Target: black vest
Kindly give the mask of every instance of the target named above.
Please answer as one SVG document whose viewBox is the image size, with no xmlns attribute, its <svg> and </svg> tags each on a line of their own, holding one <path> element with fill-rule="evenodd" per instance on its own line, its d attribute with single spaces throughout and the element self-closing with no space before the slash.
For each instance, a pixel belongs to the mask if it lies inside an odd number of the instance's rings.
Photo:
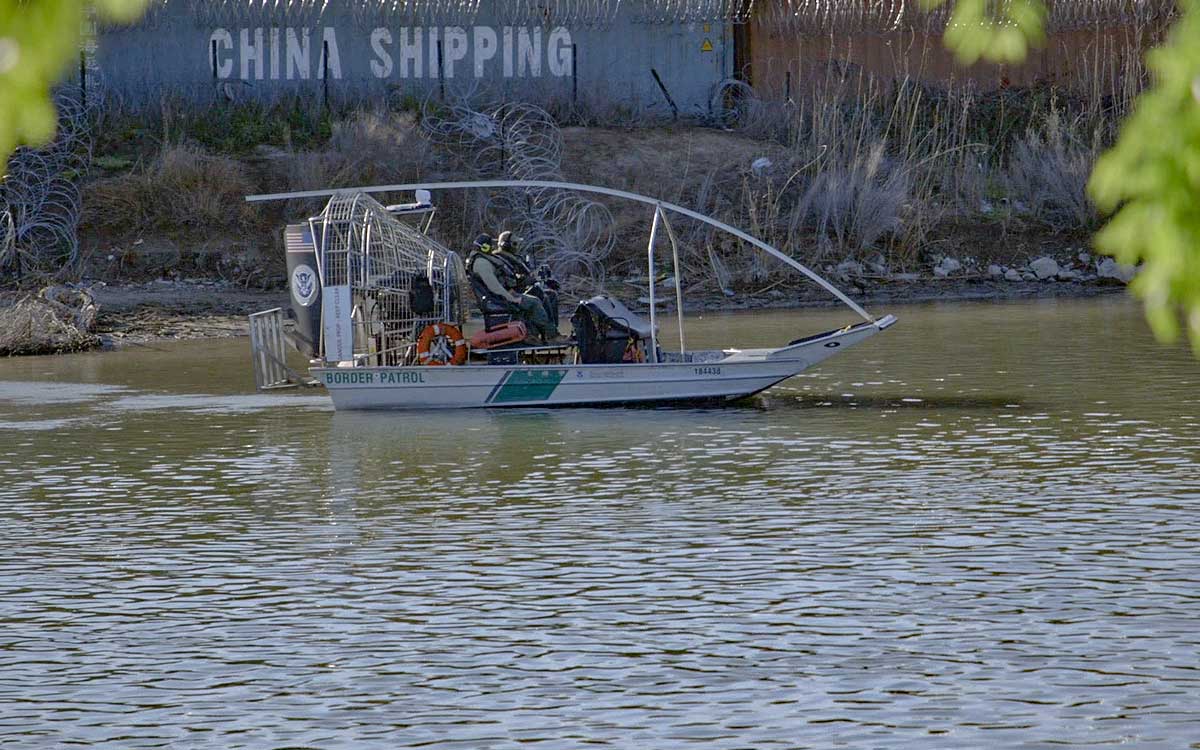
<svg viewBox="0 0 1200 750">
<path fill-rule="evenodd" d="M 476 249 L 470 253 L 466 262 L 466 267 L 472 278 L 473 286 L 477 279 L 474 269 L 475 262 L 482 257 L 491 261 L 498 281 L 508 290 L 520 293 L 532 283 L 532 272 L 527 265 L 516 256 L 510 253 L 502 251 L 494 251 L 490 253 L 484 253 Z"/>
</svg>

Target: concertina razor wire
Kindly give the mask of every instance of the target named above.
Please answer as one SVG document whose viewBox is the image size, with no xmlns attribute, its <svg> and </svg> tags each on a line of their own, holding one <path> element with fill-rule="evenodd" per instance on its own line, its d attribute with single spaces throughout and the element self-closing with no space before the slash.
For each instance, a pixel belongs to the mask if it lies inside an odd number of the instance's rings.
<svg viewBox="0 0 1200 750">
<path fill-rule="evenodd" d="M 19 147 L 9 159 L 6 173 L 0 179 L 0 272 L 52 276 L 73 267 L 79 259 L 79 243 L 77 231 L 82 209 L 80 181 L 90 166 L 93 146 L 91 115 L 100 96 L 92 96 L 86 105 L 77 89 L 63 87 L 54 96 L 59 116 L 56 137 L 48 144 L 38 148 Z"/>
<path fill-rule="evenodd" d="M 702 23 L 751 23 L 762 28 L 799 33 L 886 33 L 902 31 L 941 33 L 950 18 L 953 1 L 928 11 L 916 0 L 654 0 L 346 0 L 345 4 L 336 0 L 152 0 L 137 26 L 158 28 L 172 25 L 182 17 L 199 26 L 312 26 L 348 15 L 361 29 L 384 25 L 470 25 L 483 16 L 488 23 L 602 28 L 610 25 L 622 12 L 635 23 L 658 25 Z M 1051 31 L 1069 31 L 1102 24 L 1146 24 L 1170 18 L 1176 10 L 1173 0 L 1047 0 L 1047 28 Z M 993 4 L 993 18 L 1003 19 L 1006 0 Z"/>
<path fill-rule="evenodd" d="M 427 107 L 421 122 L 430 141 L 461 160 L 463 168 L 475 179 L 500 178 L 523 180 L 561 180 L 562 136 L 557 124 L 546 111 L 534 105 L 512 102 L 475 109 L 464 102 L 444 107 Z M 602 282 L 603 262 L 615 247 L 613 218 L 607 206 L 568 190 L 549 188 L 528 188 L 517 190 L 501 190 L 488 193 L 478 211 L 481 223 L 490 231 L 510 230 L 561 278 L 582 277 L 594 282 Z"/>
</svg>

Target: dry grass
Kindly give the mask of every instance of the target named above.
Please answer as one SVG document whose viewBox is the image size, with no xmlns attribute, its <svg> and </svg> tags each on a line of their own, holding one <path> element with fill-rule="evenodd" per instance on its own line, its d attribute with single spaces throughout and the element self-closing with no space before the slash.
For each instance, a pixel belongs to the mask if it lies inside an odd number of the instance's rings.
<svg viewBox="0 0 1200 750">
<path fill-rule="evenodd" d="M 1115 138 L 1118 123 L 1145 81 L 1141 61 L 1134 56 L 1104 65 L 1122 67 L 1123 76 L 1099 75 L 1081 93 L 1039 88 L 982 93 L 970 87 L 933 89 L 905 79 L 882 81 L 862 76 L 813 81 L 791 102 L 744 101 L 736 121 L 737 131 L 755 142 L 779 146 L 767 168 L 754 169 L 741 160 L 712 169 L 684 203 L 748 230 L 802 261 L 813 264 L 850 257 L 879 259 L 892 268 L 910 267 L 928 255 L 928 239 L 947 223 L 991 225 L 1001 234 L 1031 223 L 1054 231 L 1085 232 L 1094 229 L 1100 217 L 1086 196 L 1086 183 L 1096 157 Z M 740 263 L 731 244 L 706 231 L 693 235 L 692 266 L 706 266 L 733 284 L 760 284 L 773 272 L 768 263 Z"/>
<path fill-rule="evenodd" d="M 417 180 L 428 176 L 434 162 L 431 147 L 421 136 L 412 114 L 364 110 L 333 124 L 329 140 L 323 148 L 296 152 L 268 147 L 261 148 L 254 158 L 238 158 L 210 152 L 195 144 L 167 145 L 145 164 L 123 175 L 95 180 L 86 186 L 84 194 L 85 224 L 91 228 L 124 235 L 152 232 L 201 240 L 216 236 L 260 236 L 272 230 L 279 216 L 297 217 L 320 209 L 323 201 L 294 201 L 262 211 L 245 203 L 244 196 L 266 189 L 279 192 Z"/>
<path fill-rule="evenodd" d="M 1041 128 L 1032 129 L 1014 148 L 1004 176 L 1006 192 L 1018 213 L 1027 215 L 1056 229 L 1094 228 L 1099 222 L 1099 213 L 1087 195 L 1086 185 L 1093 166 L 1101 150 L 1101 134 L 1095 131 L 1087 141 L 1087 133 L 1077 126 L 1073 128 L 1064 123 L 1061 114 L 1055 111 L 1050 114 Z"/>
<path fill-rule="evenodd" d="M 410 182 L 428 178 L 436 163 L 431 145 L 423 137 L 414 115 L 383 110 L 365 110 L 351 114 L 347 119 L 334 123 L 328 144 L 321 149 L 279 154 L 273 160 L 267 179 L 271 191 L 288 192 L 363 185 Z M 319 211 L 325 201 L 288 201 L 283 208 L 290 217 Z"/>
<path fill-rule="evenodd" d="M 632 130 L 568 129 L 564 132 L 564 166 L 569 178 L 642 192 L 685 205 L 744 229 L 785 252 L 809 262 L 896 246 L 911 223 L 913 192 L 919 176 L 889 149 L 882 125 L 858 117 L 829 99 L 820 105 L 778 110 L 773 126 L 760 119 L 757 127 L 735 132 L 689 129 Z M 680 220 L 678 229 L 684 242 L 684 260 L 688 278 L 717 277 L 721 286 L 762 283 L 776 270 L 774 261 L 741 252 L 736 242 L 703 226 Z M 611 203 L 622 240 L 616 256 L 635 267 L 643 251 L 650 213 L 640 208 Z"/>
<path fill-rule="evenodd" d="M 246 207 L 243 197 L 253 192 L 255 186 L 245 164 L 229 157 L 209 154 L 194 146 L 174 145 L 163 149 L 157 157 L 144 168 L 120 176 L 94 181 L 87 186 L 84 199 L 85 224 L 107 230 L 129 232 L 158 231 L 190 234 L 235 233 L 244 230 L 254 222 L 254 216 Z"/>
<path fill-rule="evenodd" d="M 329 146 L 332 152 L 340 155 L 356 168 L 355 179 L 370 181 L 411 181 L 423 178 L 434 163 L 432 147 L 424 137 L 414 114 L 390 112 L 383 110 L 369 110 L 356 113 L 346 120 L 334 124 Z"/>
</svg>

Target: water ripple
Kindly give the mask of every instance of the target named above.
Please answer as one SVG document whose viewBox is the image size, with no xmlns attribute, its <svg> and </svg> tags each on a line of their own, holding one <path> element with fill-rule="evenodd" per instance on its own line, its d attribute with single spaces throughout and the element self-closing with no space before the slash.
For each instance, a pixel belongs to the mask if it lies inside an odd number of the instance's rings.
<svg viewBox="0 0 1200 750">
<path fill-rule="evenodd" d="M 991 357 L 917 359 L 913 342 L 945 322 L 931 309 L 877 358 L 819 371 L 748 407 L 392 415 L 329 414 L 321 401 L 146 390 L 139 384 L 87 391 L 68 385 L 43 402 L 18 385 L 0 389 L 0 421 L 20 424 L 0 450 L 0 515 L 10 540 L 0 552 L 0 747 L 487 747 L 926 748 L 1199 747 L 1200 567 L 1200 448 L 1192 362 L 1129 354 L 1130 340 L 1095 336 L 1076 345 L 1101 349 L 1108 368 L 1064 382 L 1045 373 L 1085 355 L 1071 348 L 1056 363 L 1002 359 L 1016 327 L 1038 319 L 1005 308 L 1001 317 L 980 319 L 960 347 L 993 341 Z M 1114 313 L 1103 305 L 1076 309 L 1075 331 L 1101 330 L 1087 321 Z"/>
</svg>

